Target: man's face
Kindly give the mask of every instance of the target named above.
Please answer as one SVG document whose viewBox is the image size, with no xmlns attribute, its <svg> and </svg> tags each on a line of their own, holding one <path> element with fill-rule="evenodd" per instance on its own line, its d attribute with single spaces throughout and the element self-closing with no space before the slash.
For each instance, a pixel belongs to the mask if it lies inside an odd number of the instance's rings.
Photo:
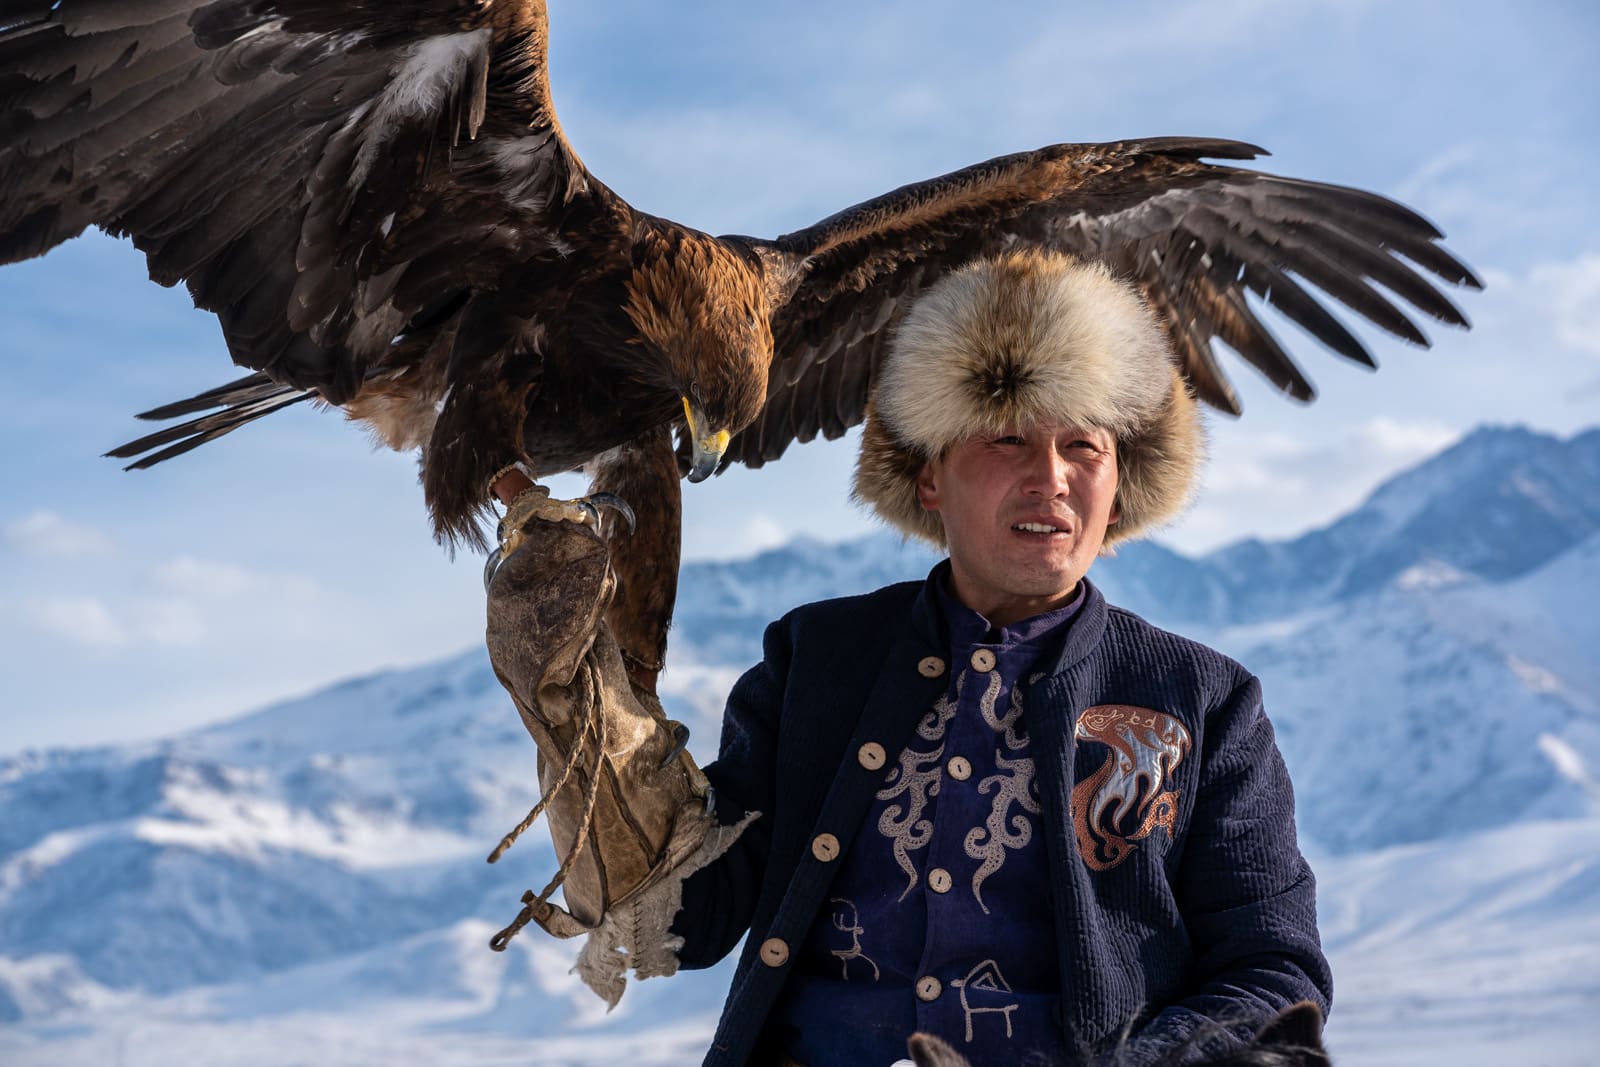
<svg viewBox="0 0 1600 1067">
<path fill-rule="evenodd" d="M 1119 519 L 1115 503 L 1118 476 L 1114 438 L 1108 430 L 1042 425 L 1000 436 L 967 440 L 926 464 L 918 480 L 918 494 L 923 507 L 940 515 L 949 545 L 955 595 L 995 625 L 1006 625 L 1065 603 L 1100 551 L 1108 525 Z"/>
</svg>

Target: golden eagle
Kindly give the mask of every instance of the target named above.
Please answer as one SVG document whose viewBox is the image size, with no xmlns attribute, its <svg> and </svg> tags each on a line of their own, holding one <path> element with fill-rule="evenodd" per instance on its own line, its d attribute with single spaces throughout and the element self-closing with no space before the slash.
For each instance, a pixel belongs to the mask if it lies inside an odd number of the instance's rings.
<svg viewBox="0 0 1600 1067">
<path fill-rule="evenodd" d="M 708 235 L 633 208 L 587 171 L 562 132 L 549 97 L 545 0 L 7 0 L 0 8 L 0 263 L 38 255 L 94 224 L 133 239 L 160 284 L 186 283 L 197 305 L 217 313 L 233 360 L 254 374 L 142 416 L 186 420 L 111 452 L 147 467 L 308 397 L 343 409 L 396 449 L 419 448 L 425 499 L 440 539 L 481 545 L 494 480 L 516 465 L 534 479 L 578 468 L 634 505 L 641 524 L 619 566 L 618 640 L 646 682 L 661 663 L 677 574 L 681 472 L 696 482 L 731 461 L 757 467 L 818 434 L 834 439 L 861 421 L 884 341 L 915 294 L 960 263 L 1022 243 L 1101 260 L 1137 285 L 1165 322 L 1195 394 L 1225 412 L 1240 410 L 1211 345 L 1220 339 L 1292 397 L 1310 399 L 1311 385 L 1246 302 L 1251 291 L 1343 357 L 1370 365 L 1367 349 L 1308 291 L 1316 288 L 1391 333 L 1427 345 L 1398 302 L 1451 325 L 1466 321 L 1428 278 L 1479 287 L 1425 219 L 1379 195 L 1202 161 L 1252 159 L 1262 150 L 1229 140 L 1170 138 L 1053 146 L 1001 157 L 895 190 L 778 239 Z"/>
</svg>

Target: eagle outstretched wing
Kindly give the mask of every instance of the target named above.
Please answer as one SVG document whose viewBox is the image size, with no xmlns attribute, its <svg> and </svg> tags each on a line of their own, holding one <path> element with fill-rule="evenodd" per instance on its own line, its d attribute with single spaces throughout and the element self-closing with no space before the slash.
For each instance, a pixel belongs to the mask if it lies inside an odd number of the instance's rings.
<svg viewBox="0 0 1600 1067">
<path fill-rule="evenodd" d="M 562 134 L 548 95 L 544 2 L 321 0 L 22 0 L 0 10 L 0 263 L 34 256 L 96 224 L 135 241 L 159 283 L 186 282 L 198 306 L 217 312 L 234 362 L 262 373 L 150 414 L 163 417 L 225 406 L 215 417 L 138 441 L 127 455 L 165 446 L 152 463 L 310 394 L 338 405 L 368 391 L 401 398 L 421 412 L 445 389 L 446 368 L 469 341 L 458 328 L 475 294 L 500 291 L 515 268 L 517 296 L 496 308 L 505 317 L 524 313 L 539 297 L 530 263 L 564 252 L 563 227 L 582 226 L 590 241 L 625 232 L 628 208 L 588 174 Z"/>
<path fill-rule="evenodd" d="M 612 626 L 647 689 L 662 661 L 677 572 L 680 498 L 671 431 L 681 425 L 697 478 L 719 460 L 762 466 L 797 440 L 838 436 L 863 419 L 874 375 L 895 325 L 919 292 L 962 263 L 1024 243 L 1104 262 L 1138 286 L 1163 320 L 1195 393 L 1223 411 L 1240 407 L 1212 349 L 1221 340 L 1292 396 L 1309 399 L 1312 387 L 1246 301 L 1251 291 L 1345 358 L 1371 363 L 1365 347 L 1320 301 L 1317 290 L 1393 334 L 1427 344 L 1399 303 L 1447 323 L 1466 324 L 1434 282 L 1479 285 L 1423 218 L 1377 195 L 1204 162 L 1252 159 L 1260 150 L 1237 142 L 1175 138 L 1047 148 L 999 158 L 896 190 L 776 240 L 713 237 L 633 209 L 590 175 L 564 137 L 550 101 L 544 0 L 0 0 L 0 264 L 39 254 L 93 225 L 133 238 L 159 283 L 185 282 L 199 306 L 217 313 L 233 360 L 256 373 L 144 415 L 186 420 L 113 450 L 139 467 L 157 463 L 309 396 L 341 407 L 397 449 L 421 449 L 423 491 L 440 540 L 483 546 L 490 487 L 520 463 L 536 477 L 586 467 L 597 491 L 622 494 L 644 520 L 620 557 Z"/>
<path fill-rule="evenodd" d="M 1438 321 L 1465 327 L 1466 318 L 1423 274 L 1479 289 L 1478 278 L 1438 243 L 1442 235 L 1420 215 L 1373 193 L 1203 162 L 1204 158 L 1243 160 L 1265 153 L 1254 146 L 1226 140 L 1163 138 L 1102 144 L 1063 144 L 995 159 L 886 193 L 777 240 L 742 239 L 763 259 L 774 288 L 774 355 L 763 414 L 732 441 L 724 460 L 760 466 L 781 456 L 791 442 L 837 437 L 863 420 L 871 385 L 894 326 L 918 293 L 952 268 L 1019 243 L 1040 246 L 1103 262 L 1136 284 L 1165 324 L 1182 368 L 1197 396 L 1215 408 L 1238 415 L 1240 401 L 1219 366 L 1212 342 L 1220 339 L 1292 398 L 1310 400 L 1314 388 L 1245 299 L 1250 291 L 1346 359 L 1373 366 L 1367 348 L 1305 286 L 1314 286 L 1388 332 L 1425 347 L 1429 340 L 1380 287 Z"/>
</svg>

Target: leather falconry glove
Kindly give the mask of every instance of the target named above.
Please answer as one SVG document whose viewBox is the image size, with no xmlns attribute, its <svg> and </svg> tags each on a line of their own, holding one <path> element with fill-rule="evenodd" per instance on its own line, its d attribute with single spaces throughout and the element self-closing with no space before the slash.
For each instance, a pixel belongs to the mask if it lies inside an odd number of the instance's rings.
<svg viewBox="0 0 1600 1067">
<path fill-rule="evenodd" d="M 675 973 L 681 940 L 670 935 L 670 925 L 681 904 L 682 881 L 726 851 L 755 815 L 724 827 L 712 816 L 708 784 L 652 693 L 634 690 L 604 614 L 616 589 L 608 545 L 591 524 L 534 516 L 521 524 L 522 539 L 489 578 L 486 641 L 495 673 L 512 698 L 535 744 L 542 799 L 520 826 L 507 835 L 489 859 L 492 863 L 543 812 L 562 864 L 541 893 L 527 892 L 518 918 L 490 942 L 499 951 L 530 920 L 560 939 L 588 935 L 575 969 L 588 986 L 614 1007 L 623 993 L 628 969 L 641 978 Z M 557 886 L 563 889 L 566 909 L 548 901 Z"/>
</svg>

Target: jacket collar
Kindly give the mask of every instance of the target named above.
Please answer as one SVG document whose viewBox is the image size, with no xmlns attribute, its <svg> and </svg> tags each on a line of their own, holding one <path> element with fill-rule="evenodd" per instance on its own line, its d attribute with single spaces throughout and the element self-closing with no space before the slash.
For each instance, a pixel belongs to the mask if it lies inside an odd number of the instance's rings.
<svg viewBox="0 0 1600 1067">
<path fill-rule="evenodd" d="M 1108 619 L 1108 606 L 1097 586 L 1086 577 L 1081 580 L 1086 589 L 1084 599 L 1076 614 L 1068 623 L 1061 652 L 1049 674 L 1057 677 L 1084 659 L 1097 647 L 1104 634 Z M 920 588 L 912 608 L 911 621 L 913 635 L 924 644 L 943 653 L 949 642 L 949 626 L 940 605 L 937 583 L 949 581 L 950 561 L 946 558 L 935 565 Z"/>
<path fill-rule="evenodd" d="M 1108 607 L 1104 598 L 1096 586 L 1086 577 L 1082 579 L 1085 588 L 1085 599 L 1077 614 L 1069 624 L 1061 654 L 1051 675 L 1059 676 L 1082 661 L 1098 647 L 1105 632 L 1108 619 Z"/>
</svg>

